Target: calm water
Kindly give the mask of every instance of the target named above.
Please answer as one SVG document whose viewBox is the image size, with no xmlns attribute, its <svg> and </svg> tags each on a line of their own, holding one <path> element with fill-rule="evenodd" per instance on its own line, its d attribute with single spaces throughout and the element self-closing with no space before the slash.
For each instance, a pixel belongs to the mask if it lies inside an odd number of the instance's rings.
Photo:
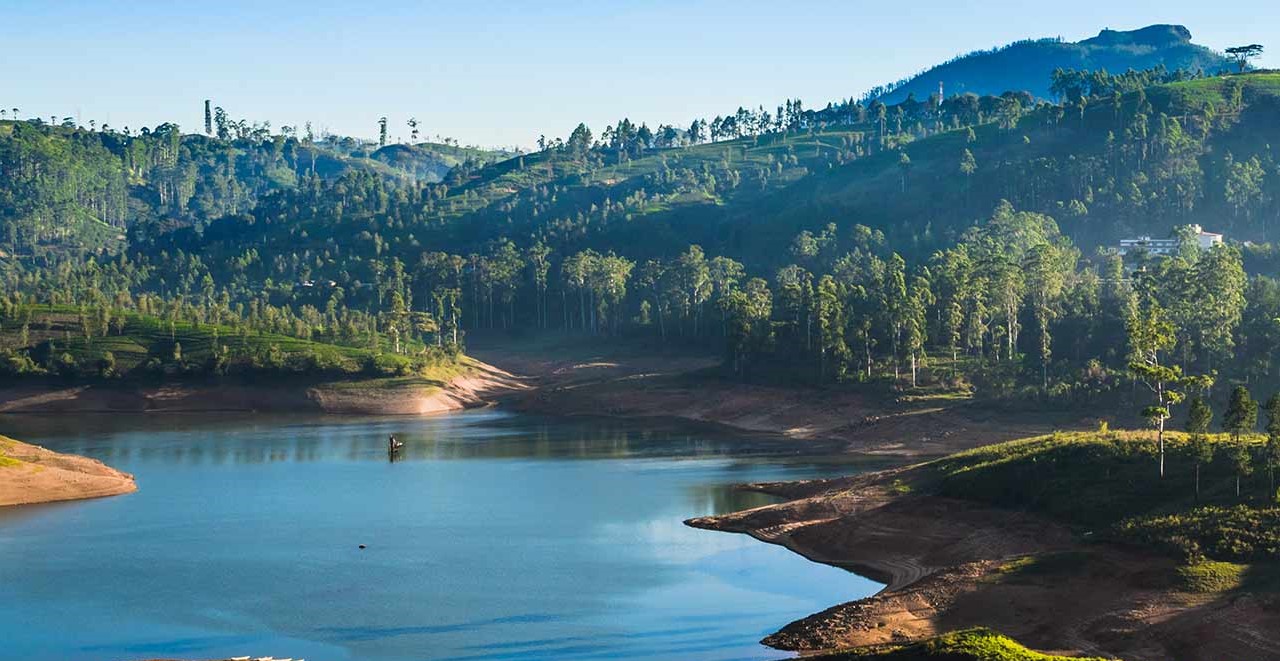
<svg viewBox="0 0 1280 661">
<path fill-rule="evenodd" d="M 137 476 L 140 492 L 112 499 L 0 509 L 0 658 L 34 661 L 271 655 L 317 661 L 451 659 L 756 659 L 782 656 L 755 641 L 795 618 L 877 591 L 877 583 L 743 536 L 686 528 L 682 519 L 763 504 L 765 497 L 733 491 L 729 484 L 852 472 L 857 467 L 801 463 L 779 456 L 786 446 L 652 424 L 553 420 L 484 411 L 439 417 L 360 420 L 253 418 L 212 423 L 188 417 L 0 418 L 0 432 L 60 450 L 94 456 Z M 407 443 L 402 460 L 390 463 L 383 444 L 391 432 Z"/>
</svg>

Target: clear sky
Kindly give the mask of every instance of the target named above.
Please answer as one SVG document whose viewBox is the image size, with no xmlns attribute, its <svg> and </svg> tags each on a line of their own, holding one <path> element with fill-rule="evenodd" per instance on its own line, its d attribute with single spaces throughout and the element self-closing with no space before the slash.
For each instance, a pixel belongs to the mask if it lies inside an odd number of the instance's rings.
<svg viewBox="0 0 1280 661">
<path fill-rule="evenodd" d="M 390 118 L 392 137 L 408 135 L 404 120 L 416 116 L 428 136 L 442 135 L 485 146 L 533 145 L 539 135 L 564 136 L 581 120 L 597 132 L 624 116 L 656 126 L 726 113 L 741 105 L 773 107 L 789 96 L 814 107 L 905 76 L 963 52 L 1032 37 L 1088 38 L 1103 28 L 1130 29 L 1154 23 L 1180 23 L 1190 28 L 1195 42 L 1218 49 L 1241 43 L 1263 43 L 1270 52 L 1257 64 L 1280 69 L 1280 4 L 1273 0 L 1124 2 L 1096 0 L 1048 3 L 998 0 L 984 2 L 888 1 L 570 1 L 346 2 L 307 0 L 195 2 L 142 0 L 111 2 L 0 0 L 0 107 L 21 109 L 23 116 L 76 116 L 121 128 L 175 121 L 191 132 L 201 129 L 204 98 L 226 108 L 233 117 L 297 126 L 308 120 L 335 133 L 373 137 L 379 115 Z"/>
</svg>

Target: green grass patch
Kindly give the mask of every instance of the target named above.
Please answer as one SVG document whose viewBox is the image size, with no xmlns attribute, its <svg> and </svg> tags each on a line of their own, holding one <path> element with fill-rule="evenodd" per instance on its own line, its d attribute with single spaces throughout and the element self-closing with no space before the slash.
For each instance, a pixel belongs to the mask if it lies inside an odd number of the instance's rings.
<svg viewBox="0 0 1280 661">
<path fill-rule="evenodd" d="M 912 485 L 901 480 L 895 480 L 890 487 L 891 492 L 897 495 L 906 495 L 911 493 L 915 490 Z"/>
<path fill-rule="evenodd" d="M 1177 568 L 1178 586 L 1186 591 L 1200 593 L 1217 593 L 1230 591 L 1240 588 L 1243 584 L 1247 565 L 1218 561 L 1205 561 Z"/>
<path fill-rule="evenodd" d="M 1042 514 L 1072 526 L 1083 534 L 1162 551 L 1193 563 L 1203 559 L 1246 562 L 1280 559 L 1280 510 L 1270 493 L 1269 475 L 1262 467 L 1264 440 L 1260 435 L 1245 439 L 1254 456 L 1255 470 L 1241 479 L 1239 497 L 1236 492 L 1236 469 L 1232 459 L 1234 444 L 1225 434 L 1211 437 L 1216 457 L 1200 466 L 1200 494 L 1196 493 L 1196 463 L 1184 434 L 1166 433 L 1165 476 L 1160 477 L 1157 445 L 1153 433 L 1143 431 L 1058 433 L 981 447 L 921 465 L 905 479 L 925 491 L 1000 507 Z"/>
<path fill-rule="evenodd" d="M 14 441 L 3 436 L 0 436 L 0 468 L 9 468 L 16 467 L 24 463 L 12 457 L 8 457 L 5 452 L 5 447 L 12 445 Z"/>
<path fill-rule="evenodd" d="M 1065 661 L 1070 658 L 1079 661 L 1104 661 L 1099 658 L 1068 657 L 1045 654 L 1027 648 L 1011 638 L 984 628 L 974 628 L 950 633 L 913 644 L 869 647 L 810 657 L 815 660 L 832 661 L 874 660 L 893 661 Z"/>
<path fill-rule="evenodd" d="M 380 338 L 380 347 L 345 345 L 345 338 L 317 336 L 313 339 L 233 327 L 225 324 L 172 321 L 140 313 L 115 311 L 108 320 L 75 307 L 38 305 L 18 310 L 0 325 L 0 374 L 12 378 L 43 377 L 89 379 L 114 379 L 122 377 L 190 377 L 241 374 L 257 377 L 270 375 L 362 379 L 397 376 L 414 377 L 442 383 L 463 371 L 465 358 L 418 343 L 404 343 L 399 354 L 388 338 Z"/>
</svg>

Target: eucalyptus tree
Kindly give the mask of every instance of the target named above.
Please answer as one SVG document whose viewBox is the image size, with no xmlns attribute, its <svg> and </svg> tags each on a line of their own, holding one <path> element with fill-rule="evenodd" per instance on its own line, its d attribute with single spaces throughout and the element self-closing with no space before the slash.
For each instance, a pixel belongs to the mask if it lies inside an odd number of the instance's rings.
<svg viewBox="0 0 1280 661">
<path fill-rule="evenodd" d="M 883 282 L 882 299 L 884 305 L 883 316 L 886 326 L 886 333 L 890 339 L 895 385 L 900 378 L 900 348 L 903 334 L 911 320 L 913 309 L 908 296 L 905 260 L 895 252 L 887 261 Z"/>
<path fill-rule="evenodd" d="M 686 317 L 692 320 L 692 333 L 695 337 L 699 335 L 702 309 L 712 292 L 712 283 L 709 266 L 705 254 L 700 246 L 692 245 L 675 259 L 675 265 L 677 278 L 684 293 L 680 306 Z"/>
<path fill-rule="evenodd" d="M 539 328 L 544 330 L 548 327 L 547 296 L 552 249 L 540 239 L 527 248 L 525 252 L 525 262 L 529 268 L 535 296 L 535 325 Z"/>
<path fill-rule="evenodd" d="M 921 273 L 913 277 L 908 291 L 905 312 L 905 347 L 910 356 L 911 382 L 913 388 L 917 387 L 918 366 L 927 340 L 926 310 L 935 303 L 929 282 L 927 269 L 921 269 Z"/>
<path fill-rule="evenodd" d="M 668 264 L 662 260 L 656 259 L 649 259 L 641 266 L 638 273 L 636 283 L 642 294 L 651 304 L 652 308 L 656 312 L 660 336 L 664 343 L 667 339 L 666 318 L 670 307 L 672 286 L 670 276 L 671 270 Z"/>
<path fill-rule="evenodd" d="M 730 258 L 722 256 L 718 256 L 711 259 L 708 264 L 708 273 L 712 286 L 712 295 L 713 303 L 720 312 L 721 316 L 722 333 L 726 335 L 728 331 L 727 327 L 730 307 L 729 300 L 730 294 L 735 290 L 739 282 L 745 275 L 745 270 L 742 264 Z"/>
<path fill-rule="evenodd" d="M 1075 272 L 1075 260 L 1074 250 L 1060 248 L 1050 243 L 1042 243 L 1030 249 L 1024 266 L 1031 307 L 1039 332 L 1038 348 L 1041 365 L 1042 387 L 1048 389 L 1048 366 L 1052 355 L 1050 325 L 1059 312 L 1060 301 L 1069 276 Z"/>
<path fill-rule="evenodd" d="M 729 293 L 726 304 L 729 311 L 727 342 L 733 370 L 738 375 L 744 375 L 753 356 L 766 353 L 771 336 L 769 321 L 772 310 L 772 295 L 767 282 L 760 278 L 750 278 L 741 289 L 734 289 Z"/>
<path fill-rule="evenodd" d="M 1142 409 L 1142 414 L 1156 430 L 1159 460 L 1159 475 L 1163 478 L 1165 474 L 1165 424 L 1171 414 L 1171 408 L 1184 400 L 1186 389 L 1204 390 L 1212 384 L 1212 377 L 1184 375 L 1180 366 L 1166 364 L 1164 360 L 1176 344 L 1174 326 L 1164 309 L 1153 299 L 1148 296 L 1128 322 L 1127 331 L 1130 347 L 1129 370 L 1134 379 L 1147 387 L 1154 399 L 1154 403 Z"/>
</svg>

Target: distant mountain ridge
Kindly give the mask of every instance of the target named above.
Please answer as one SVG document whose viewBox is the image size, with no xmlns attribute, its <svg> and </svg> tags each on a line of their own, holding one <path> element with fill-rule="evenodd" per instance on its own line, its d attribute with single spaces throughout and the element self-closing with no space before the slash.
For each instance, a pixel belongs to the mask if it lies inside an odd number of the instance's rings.
<svg viewBox="0 0 1280 661">
<path fill-rule="evenodd" d="M 911 95 L 922 101 L 937 92 L 941 81 L 945 95 L 972 93 L 979 95 L 998 95 L 1008 91 L 1027 91 L 1038 97 L 1051 98 L 1049 86 L 1053 69 L 1102 70 L 1118 73 L 1131 69 L 1140 70 L 1162 65 L 1169 69 L 1201 70 L 1213 74 L 1233 64 L 1227 57 L 1206 47 L 1192 43 L 1192 33 L 1183 25 L 1158 24 L 1130 31 L 1104 29 L 1095 37 L 1077 42 L 1067 42 L 1054 38 L 1019 41 L 994 49 L 966 54 L 888 86 L 872 91 L 870 96 L 889 104 L 901 102 Z"/>
</svg>

